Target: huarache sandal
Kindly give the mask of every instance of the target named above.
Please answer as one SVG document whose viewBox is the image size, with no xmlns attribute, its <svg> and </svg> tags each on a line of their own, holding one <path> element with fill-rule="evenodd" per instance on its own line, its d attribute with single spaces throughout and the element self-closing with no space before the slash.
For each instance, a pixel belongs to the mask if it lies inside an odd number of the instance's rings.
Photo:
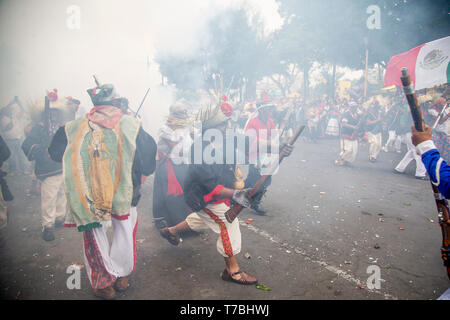
<svg viewBox="0 0 450 320">
<path fill-rule="evenodd" d="M 127 290 L 129 286 L 128 279 L 128 277 L 119 277 L 116 281 L 114 285 L 114 289 L 117 291 L 122 292 Z"/>
<path fill-rule="evenodd" d="M 160 229 L 160 233 L 162 237 L 166 239 L 169 243 L 175 246 L 177 246 L 178 245 L 180 241 L 180 237 L 177 235 L 173 235 L 166 226 L 165 228 Z"/>
<path fill-rule="evenodd" d="M 245 272 L 240 269 L 236 272 L 231 274 L 227 269 L 225 269 L 222 274 L 222 278 L 225 282 L 226 281 L 234 282 L 239 284 L 248 285 L 256 284 L 259 280 L 257 278 Z M 233 276 L 238 275 L 236 274 L 240 274 L 240 279 L 234 279 Z"/>
<path fill-rule="evenodd" d="M 107 300 L 111 300 L 116 298 L 116 293 L 113 287 L 111 286 L 101 289 L 93 289 L 94 295 L 100 298 Z"/>
</svg>

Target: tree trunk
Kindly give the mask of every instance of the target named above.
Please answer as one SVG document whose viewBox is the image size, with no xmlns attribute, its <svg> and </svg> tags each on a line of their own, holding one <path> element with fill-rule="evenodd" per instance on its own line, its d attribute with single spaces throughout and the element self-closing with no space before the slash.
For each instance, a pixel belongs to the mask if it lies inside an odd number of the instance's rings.
<svg viewBox="0 0 450 320">
<path fill-rule="evenodd" d="M 287 89 L 286 91 L 287 84 L 285 88 L 282 83 L 282 79 L 281 75 L 279 80 L 277 80 L 273 77 L 275 76 L 270 76 L 271 80 L 275 83 L 282 93 L 282 96 L 286 96 L 286 93 Z"/>
<path fill-rule="evenodd" d="M 305 66 L 304 69 L 304 76 L 303 74 L 304 82 L 304 101 L 306 101 L 309 95 L 309 66 Z"/>
<path fill-rule="evenodd" d="M 247 101 L 251 101 L 256 100 L 256 80 L 252 78 L 249 78 L 246 84 L 245 96 L 246 100 Z"/>
</svg>

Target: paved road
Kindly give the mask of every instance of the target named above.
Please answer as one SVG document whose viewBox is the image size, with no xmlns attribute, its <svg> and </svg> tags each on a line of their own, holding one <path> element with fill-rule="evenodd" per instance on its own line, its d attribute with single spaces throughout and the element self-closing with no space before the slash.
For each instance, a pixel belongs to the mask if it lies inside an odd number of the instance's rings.
<svg viewBox="0 0 450 320">
<path fill-rule="evenodd" d="M 185 237 L 179 247 L 173 247 L 161 238 L 152 224 L 151 201 L 153 178 L 147 179 L 143 189 L 143 197 L 138 207 L 139 223 L 137 234 L 138 258 L 136 271 L 130 280 L 131 288 L 125 293 L 119 295 L 120 299 L 193 299 L 282 300 L 319 299 L 435 299 L 450 286 L 442 264 L 439 250 L 441 238 L 429 181 L 416 180 L 411 174 L 413 168 L 409 167 L 406 175 L 394 175 L 391 170 L 403 155 L 392 153 L 382 153 L 377 163 L 369 163 L 367 154 L 368 146 L 363 145 L 353 168 L 336 167 L 333 162 L 339 152 L 339 141 L 334 139 L 326 139 L 314 144 L 300 139 L 293 154 L 285 161 L 276 175 L 262 205 L 270 212 L 264 217 L 257 216 L 248 210 L 242 211 L 240 219 L 243 241 L 243 248 L 238 260 L 242 268 L 258 276 L 261 283 L 269 287 L 270 291 L 259 290 L 254 286 L 242 286 L 222 281 L 219 276 L 224 267 L 223 259 L 217 254 L 215 247 L 217 236 L 211 232 Z M 7 178 L 16 199 L 10 204 L 11 218 L 7 229 L 0 231 L 0 297 L 7 299 L 93 299 L 85 269 L 81 273 L 81 289 L 68 290 L 66 283 L 68 278 L 67 267 L 72 264 L 83 265 L 81 235 L 72 229 L 57 230 L 55 241 L 48 243 L 41 239 L 39 206 L 40 200 L 23 192 L 30 186 L 30 177 L 16 176 Z M 367 288 L 367 279 L 375 273 L 366 273 L 371 266 L 380 267 L 380 289 Z M 246 252 L 250 255 L 250 260 L 243 257 Z M 248 217 L 254 220 L 247 224 Z"/>
</svg>

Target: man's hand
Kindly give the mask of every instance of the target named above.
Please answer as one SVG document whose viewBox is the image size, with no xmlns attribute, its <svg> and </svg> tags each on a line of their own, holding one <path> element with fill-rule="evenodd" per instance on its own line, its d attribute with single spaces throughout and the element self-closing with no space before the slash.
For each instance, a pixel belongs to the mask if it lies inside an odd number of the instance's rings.
<svg viewBox="0 0 450 320">
<path fill-rule="evenodd" d="M 251 201 L 251 200 L 248 196 L 248 192 L 252 189 L 250 188 L 246 188 L 248 189 L 236 190 L 233 193 L 232 199 L 237 203 L 247 208 L 250 207 Z"/>
<path fill-rule="evenodd" d="M 294 147 L 287 143 L 283 143 L 281 146 L 281 152 L 283 152 L 284 153 L 286 157 L 291 155 L 292 151 L 293 151 Z"/>
<path fill-rule="evenodd" d="M 423 126 L 424 131 L 422 132 L 417 131 L 414 126 L 411 127 L 412 133 L 412 137 L 411 137 L 413 145 L 416 146 L 421 143 L 428 140 L 432 140 L 432 131 L 430 127 L 428 126 L 423 122 L 422 126 Z"/>
</svg>

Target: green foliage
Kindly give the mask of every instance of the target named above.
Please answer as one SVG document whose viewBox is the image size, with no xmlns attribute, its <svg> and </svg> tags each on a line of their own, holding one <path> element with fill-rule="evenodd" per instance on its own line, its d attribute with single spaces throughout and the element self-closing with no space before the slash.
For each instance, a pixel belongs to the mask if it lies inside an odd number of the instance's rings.
<svg viewBox="0 0 450 320">
<path fill-rule="evenodd" d="M 249 26 L 246 14 L 243 10 L 234 10 L 230 9 L 215 17 L 209 25 L 209 41 L 205 41 L 205 43 L 199 52 L 189 57 L 177 55 L 157 55 L 156 60 L 160 67 L 161 73 L 167 78 L 169 82 L 175 84 L 179 89 L 190 90 L 201 88 L 206 90 L 223 88 L 223 90 L 240 88 L 245 82 L 255 82 L 263 77 L 264 65 L 267 60 L 266 51 L 266 42 L 258 36 L 257 30 Z"/>
<path fill-rule="evenodd" d="M 230 9 L 221 13 L 212 20 L 208 27 L 209 40 L 205 40 L 200 51 L 190 55 L 181 54 L 177 55 L 158 54 L 155 60 L 159 63 L 161 73 L 172 83 L 182 90 L 227 88 L 236 89 L 244 87 L 250 92 L 256 92 L 256 82 L 266 76 L 270 77 L 277 83 L 282 93 L 287 94 L 300 69 L 304 74 L 304 88 L 306 94 L 309 86 L 308 75 L 313 63 L 344 66 L 356 69 L 363 69 L 365 65 L 365 53 L 367 48 L 369 55 L 369 68 L 378 63 L 385 65 L 392 56 L 406 51 L 416 46 L 448 35 L 450 28 L 450 2 L 446 0 L 346 0 L 281 0 L 280 13 L 286 19 L 283 27 L 268 38 L 261 38 L 257 30 L 258 26 L 250 26 L 246 13 L 243 9 L 235 10 Z M 368 30 L 367 21 L 372 14 L 366 11 L 370 5 L 376 5 L 380 10 L 381 29 Z M 327 85 L 329 93 L 334 90 L 333 84 L 336 78 L 328 78 Z"/>
<path fill-rule="evenodd" d="M 299 0 L 282 0 L 281 10 L 284 16 L 291 17 L 291 26 L 284 26 L 296 35 L 290 36 L 296 41 L 313 47 L 312 52 L 320 53 L 315 61 L 324 61 L 354 68 L 363 68 L 365 61 L 365 48 L 369 49 L 369 66 L 377 63 L 386 64 L 392 56 L 406 51 L 423 43 L 447 36 L 450 29 L 450 21 L 448 13 L 450 12 L 450 2 L 446 0 L 347 0 L 323 0 L 319 1 Z M 373 4 L 380 8 L 381 29 L 368 30 L 367 21 L 371 14 L 366 12 L 367 8 Z M 302 58 L 306 62 L 311 58 L 307 55 Z M 301 21 L 302 26 L 296 25 L 296 20 Z"/>
</svg>

